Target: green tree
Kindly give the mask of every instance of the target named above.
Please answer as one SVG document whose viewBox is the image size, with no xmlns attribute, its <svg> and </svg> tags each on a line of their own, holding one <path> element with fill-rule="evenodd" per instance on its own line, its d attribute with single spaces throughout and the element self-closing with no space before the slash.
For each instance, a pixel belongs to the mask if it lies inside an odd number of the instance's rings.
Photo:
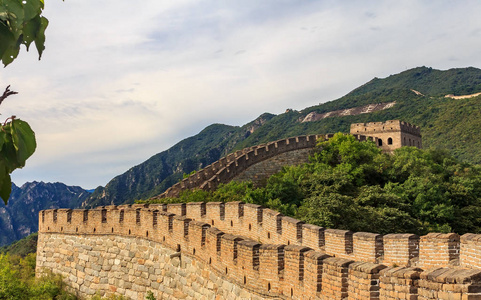
<svg viewBox="0 0 481 300">
<path fill-rule="evenodd" d="M 310 162 L 302 165 L 286 167 L 280 172 L 270 177 L 264 187 L 256 188 L 250 183 L 231 182 L 221 186 L 215 191 L 186 191 L 177 199 L 163 199 L 162 202 L 221 201 L 243 201 L 262 205 L 311 224 L 331 228 L 382 233 L 413 233 L 422 235 L 433 231 L 438 232 L 481 233 L 481 168 L 458 161 L 445 151 L 433 150 L 423 150 L 412 147 L 405 147 L 395 150 L 394 154 L 385 154 L 370 141 L 360 142 L 352 136 L 337 134 L 329 140 L 320 142 L 310 158 Z"/>
</svg>

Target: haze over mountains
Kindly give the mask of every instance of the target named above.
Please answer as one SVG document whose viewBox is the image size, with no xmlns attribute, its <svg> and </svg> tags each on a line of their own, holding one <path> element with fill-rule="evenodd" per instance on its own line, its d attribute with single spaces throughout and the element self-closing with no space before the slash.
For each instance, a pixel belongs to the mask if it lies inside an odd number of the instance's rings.
<svg viewBox="0 0 481 300">
<path fill-rule="evenodd" d="M 481 92 L 481 70 L 476 68 L 464 68 L 441 71 L 425 67 L 418 67 L 383 79 L 375 78 L 339 99 L 307 108 L 300 111 L 289 110 L 279 115 L 264 113 L 255 120 L 243 126 L 232 126 L 220 124 L 214 124 L 207 127 L 198 134 L 182 141 L 114 178 L 104 187 L 99 187 L 91 194 L 78 187 L 69 187 L 62 184 L 28 183 L 19 188 L 14 186 L 8 207 L 0 206 L 0 245 L 9 243 L 37 230 L 37 219 L 39 210 L 56 207 L 95 207 L 101 205 L 132 203 L 136 200 L 149 198 L 162 192 L 180 179 L 182 175 L 209 165 L 230 152 L 254 145 L 297 135 L 342 132 L 349 132 L 350 123 L 382 121 L 393 119 L 400 119 L 420 126 L 423 134 L 423 147 L 445 148 L 460 159 L 477 164 L 481 163 L 481 95 L 465 98 L 452 98 L 445 95 L 469 95 Z M 323 117 L 317 118 L 307 117 L 315 115 Z"/>
</svg>

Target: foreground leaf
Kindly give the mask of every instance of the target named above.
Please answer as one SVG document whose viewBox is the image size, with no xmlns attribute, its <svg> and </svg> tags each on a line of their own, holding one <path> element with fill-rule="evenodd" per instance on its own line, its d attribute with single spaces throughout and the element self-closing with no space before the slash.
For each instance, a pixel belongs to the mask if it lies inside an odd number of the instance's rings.
<svg viewBox="0 0 481 300">
<path fill-rule="evenodd" d="M 0 184 L 0 196 L 3 200 L 5 204 L 6 206 L 11 193 L 12 184 L 10 174 L 9 176 L 8 172 L 1 172 L 0 170 L 0 177 L 3 177 Z"/>
<path fill-rule="evenodd" d="M 36 143 L 35 134 L 31 128 L 28 123 L 18 119 L 14 119 L 11 124 L 11 131 L 13 142 L 16 152 L 17 161 L 22 167 L 25 165 L 25 161 L 33 154 L 36 148 Z"/>
</svg>

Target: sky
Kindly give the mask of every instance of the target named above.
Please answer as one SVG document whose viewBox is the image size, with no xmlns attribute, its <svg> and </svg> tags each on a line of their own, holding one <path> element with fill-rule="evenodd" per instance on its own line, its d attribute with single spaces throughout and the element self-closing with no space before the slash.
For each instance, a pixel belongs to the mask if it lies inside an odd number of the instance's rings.
<svg viewBox="0 0 481 300">
<path fill-rule="evenodd" d="M 43 14 L 50 22 L 46 32 L 46 48 L 40 62 L 33 46 L 29 53 L 23 48 L 17 60 L 0 71 L 0 84 L 20 93 L 5 100 L 0 109 L 3 119 L 13 115 L 28 122 L 36 133 L 37 149 L 24 168 L 13 172 L 12 179 L 17 186 L 29 181 L 60 182 L 89 189 L 108 184 L 111 179 L 213 123 L 241 126 L 265 112 L 280 114 L 289 108 L 298 110 L 339 98 L 375 77 L 383 78 L 421 65 L 443 70 L 470 66 L 481 68 L 481 1 L 402 1 L 388 0 L 384 1 L 244 0 L 240 1 L 158 0 L 129 1 L 125 0 L 47 0 Z"/>
</svg>

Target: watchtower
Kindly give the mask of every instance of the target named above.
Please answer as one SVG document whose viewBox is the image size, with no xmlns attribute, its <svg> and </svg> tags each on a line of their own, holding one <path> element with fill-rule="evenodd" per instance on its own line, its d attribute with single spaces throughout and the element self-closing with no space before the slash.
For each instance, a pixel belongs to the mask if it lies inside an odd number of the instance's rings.
<svg viewBox="0 0 481 300">
<path fill-rule="evenodd" d="M 385 122 L 379 122 L 359 123 L 351 124 L 350 132 L 351 134 L 362 135 L 377 138 L 376 143 L 383 151 L 390 152 L 403 146 L 414 146 L 421 149 L 422 147 L 422 141 L 421 132 L 419 127 L 399 120 L 390 120 Z"/>
</svg>

